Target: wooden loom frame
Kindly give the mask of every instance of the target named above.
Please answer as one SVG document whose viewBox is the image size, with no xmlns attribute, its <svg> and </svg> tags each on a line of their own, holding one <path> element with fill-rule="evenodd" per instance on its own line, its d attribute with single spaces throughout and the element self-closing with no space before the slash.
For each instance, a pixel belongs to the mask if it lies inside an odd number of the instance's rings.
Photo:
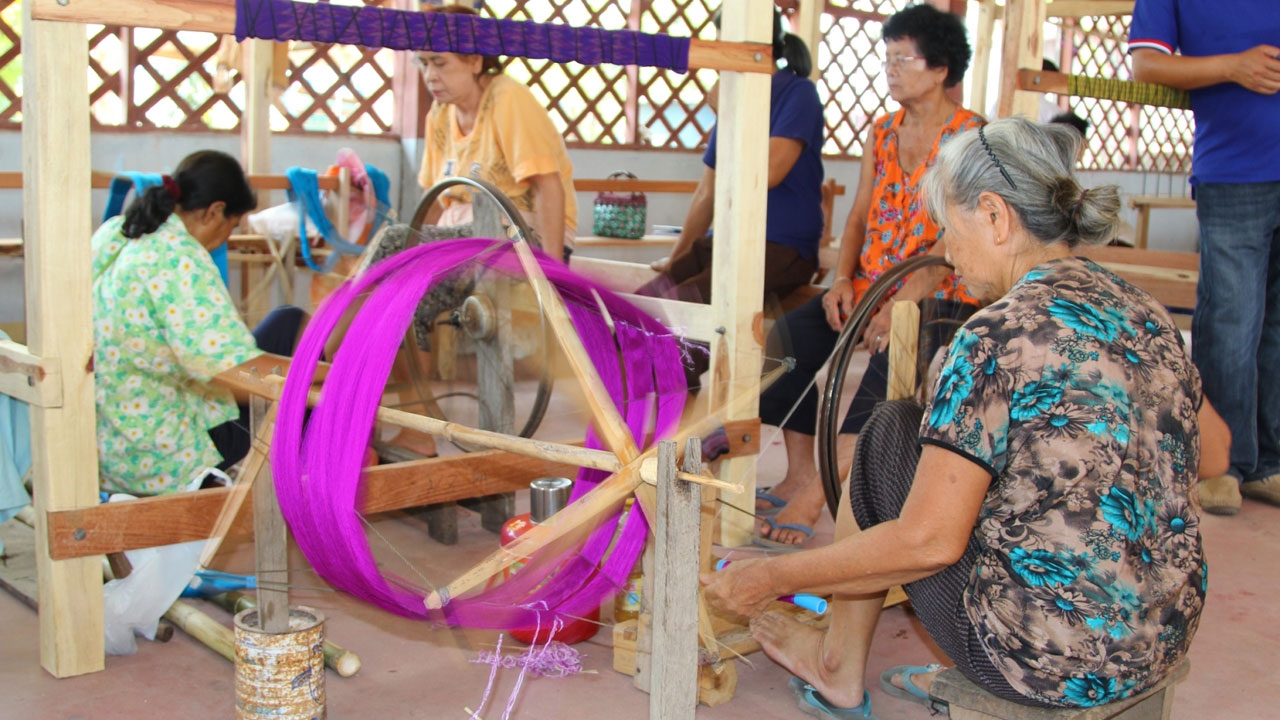
<svg viewBox="0 0 1280 720">
<path fill-rule="evenodd" d="M 28 345 L 0 345 L 0 391 L 31 403 L 35 495 L 41 665 L 56 677 L 68 677 L 104 668 L 100 562 L 95 553 L 172 542 L 192 534 L 191 524 L 213 519 L 223 497 L 173 497 L 139 500 L 124 512 L 99 507 L 93 395 L 90 259 L 83 251 L 83 239 L 91 233 L 89 152 L 86 22 L 231 33 L 235 10 L 229 0 L 53 0 L 23 0 L 24 85 L 33 90 L 24 98 L 23 165 L 28 188 L 25 196 Z M 729 397 L 747 397 L 726 416 L 736 451 L 756 446 L 761 339 L 752 330 L 762 299 L 767 117 L 757 107 L 766 95 L 771 65 L 769 0 L 749 0 L 726 7 L 721 42 L 692 41 L 690 65 L 722 70 L 721 164 L 727 181 L 718 184 L 715 204 L 723 241 L 744 251 L 715 254 L 713 274 L 716 301 L 701 326 L 712 328 L 713 403 L 722 406 Z M 246 166 L 250 173 L 263 173 L 268 151 L 267 96 L 272 42 L 252 41 L 247 49 Z M 744 488 L 737 500 L 754 496 L 754 462 L 740 456 L 721 463 L 721 477 Z M 721 528 L 728 542 L 742 541 L 752 530 L 750 519 L 729 517 Z M 137 525 L 140 516 L 170 523 L 157 535 Z M 522 477 L 553 472 L 555 467 L 533 468 L 522 462 Z M 394 470 L 403 478 L 428 460 Z M 472 464 L 501 460 L 491 455 L 471 460 Z M 199 505 L 203 515 L 187 515 Z"/>
</svg>

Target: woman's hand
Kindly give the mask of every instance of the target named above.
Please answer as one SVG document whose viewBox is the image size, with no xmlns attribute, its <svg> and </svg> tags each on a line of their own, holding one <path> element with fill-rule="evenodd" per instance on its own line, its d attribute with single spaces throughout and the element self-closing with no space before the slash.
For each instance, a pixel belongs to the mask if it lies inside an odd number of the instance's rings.
<svg viewBox="0 0 1280 720">
<path fill-rule="evenodd" d="M 667 256 L 654 261 L 650 264 L 650 268 L 656 272 L 661 273 L 666 273 L 670 268 L 673 259 L 669 256 Z"/>
<path fill-rule="evenodd" d="M 737 560 L 720 571 L 702 574 L 700 577 L 706 599 L 720 609 L 750 618 L 756 617 L 763 613 L 767 606 L 777 599 L 778 593 L 771 589 L 769 563 L 766 559 Z"/>
<path fill-rule="evenodd" d="M 824 295 L 822 303 L 829 325 L 834 331 L 839 332 L 843 329 L 845 321 L 854 308 L 855 300 L 851 279 L 844 277 L 840 277 L 833 283 L 831 287 Z"/>
<path fill-rule="evenodd" d="M 858 346 L 865 348 L 874 353 L 879 352 L 888 347 L 889 336 L 892 319 L 892 308 L 895 301 L 891 299 L 887 302 L 875 313 L 864 331 L 862 339 Z"/>
</svg>

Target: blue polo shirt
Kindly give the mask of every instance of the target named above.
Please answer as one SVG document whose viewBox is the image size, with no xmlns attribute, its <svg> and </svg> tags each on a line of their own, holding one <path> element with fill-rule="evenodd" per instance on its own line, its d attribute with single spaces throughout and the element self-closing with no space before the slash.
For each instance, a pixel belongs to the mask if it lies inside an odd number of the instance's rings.
<svg viewBox="0 0 1280 720">
<path fill-rule="evenodd" d="M 1190 96 L 1196 123 L 1192 183 L 1245 183 L 1280 181 L 1280 95 L 1263 96 L 1231 82 L 1191 91 Z M 1196 57 L 1237 53 L 1264 44 L 1280 47 L 1280 3 L 1276 0 L 1233 0 L 1227 4 L 1219 0 L 1137 0 L 1129 37 L 1129 51 L 1144 48 Z"/>
<path fill-rule="evenodd" d="M 816 257 L 824 223 L 821 203 L 824 174 L 821 157 L 825 126 L 822 107 L 815 83 L 783 68 L 772 75 L 769 137 L 793 138 L 805 144 L 801 154 L 782 182 L 767 191 L 766 241 L 794 248 L 807 260 Z M 717 133 L 714 127 L 702 162 L 715 170 Z"/>
</svg>

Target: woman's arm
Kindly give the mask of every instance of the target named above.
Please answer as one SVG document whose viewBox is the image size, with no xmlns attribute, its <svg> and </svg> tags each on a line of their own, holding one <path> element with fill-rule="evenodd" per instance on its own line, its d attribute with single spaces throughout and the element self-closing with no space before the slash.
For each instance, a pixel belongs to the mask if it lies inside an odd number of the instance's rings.
<svg viewBox="0 0 1280 720">
<path fill-rule="evenodd" d="M 667 270 L 674 259 L 689 251 L 695 240 L 704 236 L 710 228 L 713 218 L 716 174 L 714 169 L 704 166 L 703 174 L 691 200 L 680 235 L 668 256 L 651 263 L 651 269 L 662 273 Z"/>
<path fill-rule="evenodd" d="M 736 561 L 722 571 L 701 576 L 708 598 L 721 608 L 750 617 L 758 615 L 776 598 L 795 592 L 869 594 L 882 592 L 895 585 L 928 577 L 960 560 L 973 532 L 992 477 L 985 469 L 971 461 L 939 446 L 924 445 L 913 484 L 899 518 L 871 527 L 824 548 L 755 561 Z"/>
<path fill-rule="evenodd" d="M 787 137 L 770 137 L 768 155 L 768 188 L 772 189 L 782 182 L 791 171 L 804 149 L 805 143 L 799 140 Z"/>
<path fill-rule="evenodd" d="M 1230 466 L 1230 458 L 1231 434 L 1229 428 L 1206 397 L 1202 402 L 1198 415 L 1200 434 L 1201 452 L 1198 473 L 1199 478 L 1216 477 L 1227 473 Z"/>
<path fill-rule="evenodd" d="M 829 325 L 838 332 L 843 328 L 845 318 L 852 312 L 857 300 L 852 289 L 852 278 L 856 272 L 866 235 L 866 219 L 872 203 L 875 183 L 875 162 L 873 136 L 874 130 L 869 128 L 864 143 L 857 192 L 840 240 L 840 252 L 836 267 L 836 276 L 823 301 L 823 305 Z"/>
<path fill-rule="evenodd" d="M 563 252 L 565 232 L 565 194 L 560 173 L 546 173 L 531 176 L 526 180 L 532 189 L 534 213 L 544 252 L 558 261 L 563 261 Z"/>
<path fill-rule="evenodd" d="M 1197 57 L 1171 54 L 1148 48 L 1135 49 L 1132 53 L 1134 80 L 1160 84 L 1183 90 L 1193 90 L 1227 82 L 1236 83 L 1249 90 L 1266 95 L 1276 94 L 1280 87 L 1280 48 L 1270 45 L 1260 45 L 1240 53 Z"/>
</svg>

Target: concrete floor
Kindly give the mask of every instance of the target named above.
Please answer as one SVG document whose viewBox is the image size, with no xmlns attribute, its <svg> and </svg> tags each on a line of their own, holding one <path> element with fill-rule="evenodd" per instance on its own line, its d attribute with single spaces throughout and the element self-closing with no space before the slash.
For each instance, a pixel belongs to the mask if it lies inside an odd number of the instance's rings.
<svg viewBox="0 0 1280 720">
<path fill-rule="evenodd" d="M 1280 718 L 1280 604 L 1272 599 L 1280 597 L 1280 509 L 1246 500 L 1243 511 L 1236 518 L 1203 517 L 1202 528 L 1212 569 L 1209 602 L 1191 653 L 1192 673 L 1178 688 L 1173 718 Z M 40 668 L 35 613 L 0 591 L 0 720 L 95 720 L 111 718 L 232 718 L 235 694 L 232 665 L 179 631 L 167 645 L 141 641 L 137 655 L 107 658 L 105 672 L 57 681 Z M 364 668 L 352 679 L 328 673 L 326 688 L 329 718 L 465 718 L 481 702 L 490 668 L 471 663 L 480 650 L 494 647 L 496 632 L 435 628 L 387 614 L 332 591 L 316 589 L 321 584 L 308 569 L 292 573 L 293 601 L 320 609 L 327 617 L 327 638 L 360 654 Z M 609 717 L 621 720 L 648 718 L 649 696 L 632 688 L 630 679 L 611 670 L 610 633 L 606 627 L 592 640 L 579 646 L 585 673 L 562 679 L 526 678 L 510 717 L 532 719 Z M 378 530 L 430 578 L 444 582 L 497 547 L 496 537 L 480 529 L 477 515 L 462 512 L 459 545 L 449 549 L 430 540 L 419 520 L 394 514 L 377 520 Z M 740 664 L 737 697 L 721 707 L 697 709 L 698 718 L 801 718 L 787 687 L 788 674 L 758 653 Z M 873 678 L 889 666 L 942 659 L 908 609 L 899 606 L 886 612 L 877 634 L 870 667 Z M 764 486 L 780 478 L 785 466 L 780 436 L 768 429 L 758 471 Z M 888 697 L 872 688 L 874 714 L 883 720 L 929 717 L 926 709 Z M 500 719 L 517 677 L 516 670 L 501 670 L 484 718 Z M 252 549 L 244 542 L 225 547 L 218 564 L 225 570 L 249 571 Z M 543 434 L 550 435 L 581 422 L 573 408 L 554 404 Z M 829 542 L 833 527 L 825 517 L 813 543 Z M 228 614 L 211 604 L 199 603 L 209 614 L 230 624 Z M 299 557 L 291 566 L 307 567 Z"/>
</svg>

